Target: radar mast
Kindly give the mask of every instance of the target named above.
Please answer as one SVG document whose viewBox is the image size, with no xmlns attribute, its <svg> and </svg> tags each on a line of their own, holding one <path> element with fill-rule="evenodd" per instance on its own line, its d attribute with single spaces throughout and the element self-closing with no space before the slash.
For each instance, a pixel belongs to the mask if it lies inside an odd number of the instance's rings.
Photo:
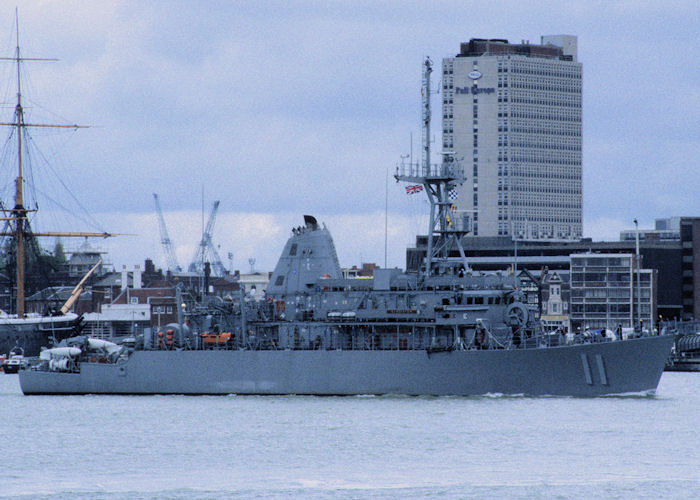
<svg viewBox="0 0 700 500">
<path fill-rule="evenodd" d="M 457 187 L 464 183 L 465 179 L 463 169 L 452 155 L 444 154 L 442 164 L 431 164 L 430 137 L 431 106 L 430 99 L 430 81 L 432 70 L 432 61 L 427 57 L 423 64 L 422 90 L 422 163 L 405 163 L 403 159 L 397 167 L 395 180 L 422 186 L 430 203 L 430 216 L 428 232 L 428 244 L 423 272 L 424 278 L 446 273 L 454 273 L 456 268 L 466 272 L 468 266 L 462 243 L 462 237 L 470 232 L 470 220 L 468 216 L 457 211 L 452 201 Z M 456 246 L 461 257 L 459 262 L 449 261 L 449 251 Z"/>
</svg>

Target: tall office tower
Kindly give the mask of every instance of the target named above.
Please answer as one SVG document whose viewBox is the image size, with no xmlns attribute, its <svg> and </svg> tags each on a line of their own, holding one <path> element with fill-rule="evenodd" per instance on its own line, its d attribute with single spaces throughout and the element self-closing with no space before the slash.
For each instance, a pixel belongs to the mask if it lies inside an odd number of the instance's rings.
<svg viewBox="0 0 700 500">
<path fill-rule="evenodd" d="M 577 37 L 569 35 L 542 36 L 540 46 L 526 42 L 514 45 L 503 39 L 474 39 L 462 44 L 458 56 L 443 59 L 442 76 L 443 154 L 453 155 L 464 167 L 468 180 L 459 188 L 456 208 L 472 214 L 474 236 L 511 236 L 518 239 L 579 239 L 582 233 L 582 175 L 581 140 L 582 110 L 581 64 L 577 62 Z"/>
</svg>

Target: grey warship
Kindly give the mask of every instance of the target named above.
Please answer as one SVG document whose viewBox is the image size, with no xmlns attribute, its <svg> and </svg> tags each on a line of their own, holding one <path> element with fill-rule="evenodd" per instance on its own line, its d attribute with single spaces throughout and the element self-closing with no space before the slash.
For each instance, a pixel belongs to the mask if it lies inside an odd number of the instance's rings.
<svg viewBox="0 0 700 500">
<path fill-rule="evenodd" d="M 547 333 L 527 305 L 517 277 L 511 273 L 481 273 L 470 270 L 461 242 L 469 230 L 469 217 L 454 213 L 448 193 L 465 180 L 460 162 L 446 156 L 438 166 L 430 163 L 429 141 L 425 141 L 422 163 L 397 166 L 395 180 L 422 187 L 430 203 L 427 253 L 418 273 L 407 273 L 397 269 L 376 269 L 372 278 L 343 278 L 330 231 L 311 216 L 305 216 L 303 226 L 293 228 L 262 299 L 244 293 L 230 301 L 214 297 L 200 304 L 187 304 L 176 324 L 122 346 L 83 337 L 68 339 L 58 347 L 43 351 L 41 363 L 19 373 L 23 394 L 154 394 L 341 395 L 382 394 L 471 396 L 491 394 L 592 397 L 612 394 L 647 393 L 655 391 L 673 342 L 673 336 L 651 336 L 622 340 L 608 337 L 569 339 L 558 333 Z M 430 61 L 425 62 L 423 96 L 429 96 Z M 424 127 L 429 130 L 429 99 L 424 98 Z M 461 258 L 447 257 L 456 249 Z"/>
</svg>

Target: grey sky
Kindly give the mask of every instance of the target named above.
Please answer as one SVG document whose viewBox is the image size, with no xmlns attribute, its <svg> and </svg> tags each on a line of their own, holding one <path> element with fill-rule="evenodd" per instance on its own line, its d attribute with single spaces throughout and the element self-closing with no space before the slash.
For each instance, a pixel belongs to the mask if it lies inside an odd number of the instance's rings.
<svg viewBox="0 0 700 500">
<path fill-rule="evenodd" d="M 96 125 L 80 132 L 36 132 L 34 137 L 58 173 L 63 175 L 72 192 L 105 229 L 139 233 L 128 241 L 108 244 L 116 263 L 138 263 L 147 255 L 161 262 L 151 192 L 159 192 L 179 254 L 186 261 L 194 247 L 201 222 L 202 191 L 207 209 L 213 199 L 222 199 L 220 225 L 214 240 L 236 255 L 234 266 L 242 269 L 253 252 L 263 267 L 271 268 L 289 231 L 286 224 L 296 224 L 304 212 L 341 224 L 353 220 L 353 227 L 331 227 L 344 265 L 359 263 L 359 258 L 383 263 L 383 216 L 386 174 L 410 148 L 410 132 L 414 134 L 414 152 L 418 150 L 420 62 L 428 54 L 439 65 L 442 57 L 456 54 L 460 42 L 476 37 L 540 40 L 542 34 L 576 34 L 584 70 L 584 235 L 611 239 L 635 217 L 648 227 L 656 216 L 700 215 L 698 158 L 700 154 L 700 67 L 693 56 L 700 51 L 700 7 L 698 2 L 395 2 L 140 2 L 136 1 L 50 2 L 28 1 L 19 6 L 22 50 L 25 57 L 56 57 L 60 62 L 25 65 L 27 106 L 31 119 Z M 410 221 L 422 207 L 392 182 L 389 187 L 390 217 L 397 236 L 390 243 L 389 265 L 403 265 L 403 248 L 420 228 Z M 14 4 L 0 4 L 0 47 L 5 57 L 13 55 Z M 14 99 L 13 68 L 7 63 L 0 68 L 0 95 L 6 114 Z M 38 162 L 34 173 L 39 192 L 70 207 Z M 257 247 L 241 240 L 258 236 L 263 242 Z M 379 244 L 366 241 L 369 232 L 380 238 Z M 266 215 L 267 230 L 254 227 Z"/>
</svg>

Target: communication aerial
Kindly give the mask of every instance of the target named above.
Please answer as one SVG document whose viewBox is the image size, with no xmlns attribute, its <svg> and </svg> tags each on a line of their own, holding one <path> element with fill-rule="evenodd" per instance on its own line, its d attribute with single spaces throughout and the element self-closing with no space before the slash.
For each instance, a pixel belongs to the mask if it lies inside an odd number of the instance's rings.
<svg viewBox="0 0 700 500">
<path fill-rule="evenodd" d="M 432 63 L 429 57 L 423 62 L 422 95 L 422 163 L 406 163 L 403 157 L 394 177 L 397 181 L 408 182 L 413 186 L 422 185 L 430 204 L 430 220 L 428 238 L 428 245 L 423 273 L 427 277 L 448 272 L 464 272 L 469 269 L 461 239 L 470 232 L 470 220 L 468 216 L 455 210 L 452 198 L 458 186 L 464 183 L 465 179 L 463 168 L 451 155 L 443 155 L 442 164 L 431 164 L 430 135 L 431 107 L 430 103 Z M 457 248 L 460 258 L 458 262 L 448 260 L 452 248 Z"/>
</svg>

